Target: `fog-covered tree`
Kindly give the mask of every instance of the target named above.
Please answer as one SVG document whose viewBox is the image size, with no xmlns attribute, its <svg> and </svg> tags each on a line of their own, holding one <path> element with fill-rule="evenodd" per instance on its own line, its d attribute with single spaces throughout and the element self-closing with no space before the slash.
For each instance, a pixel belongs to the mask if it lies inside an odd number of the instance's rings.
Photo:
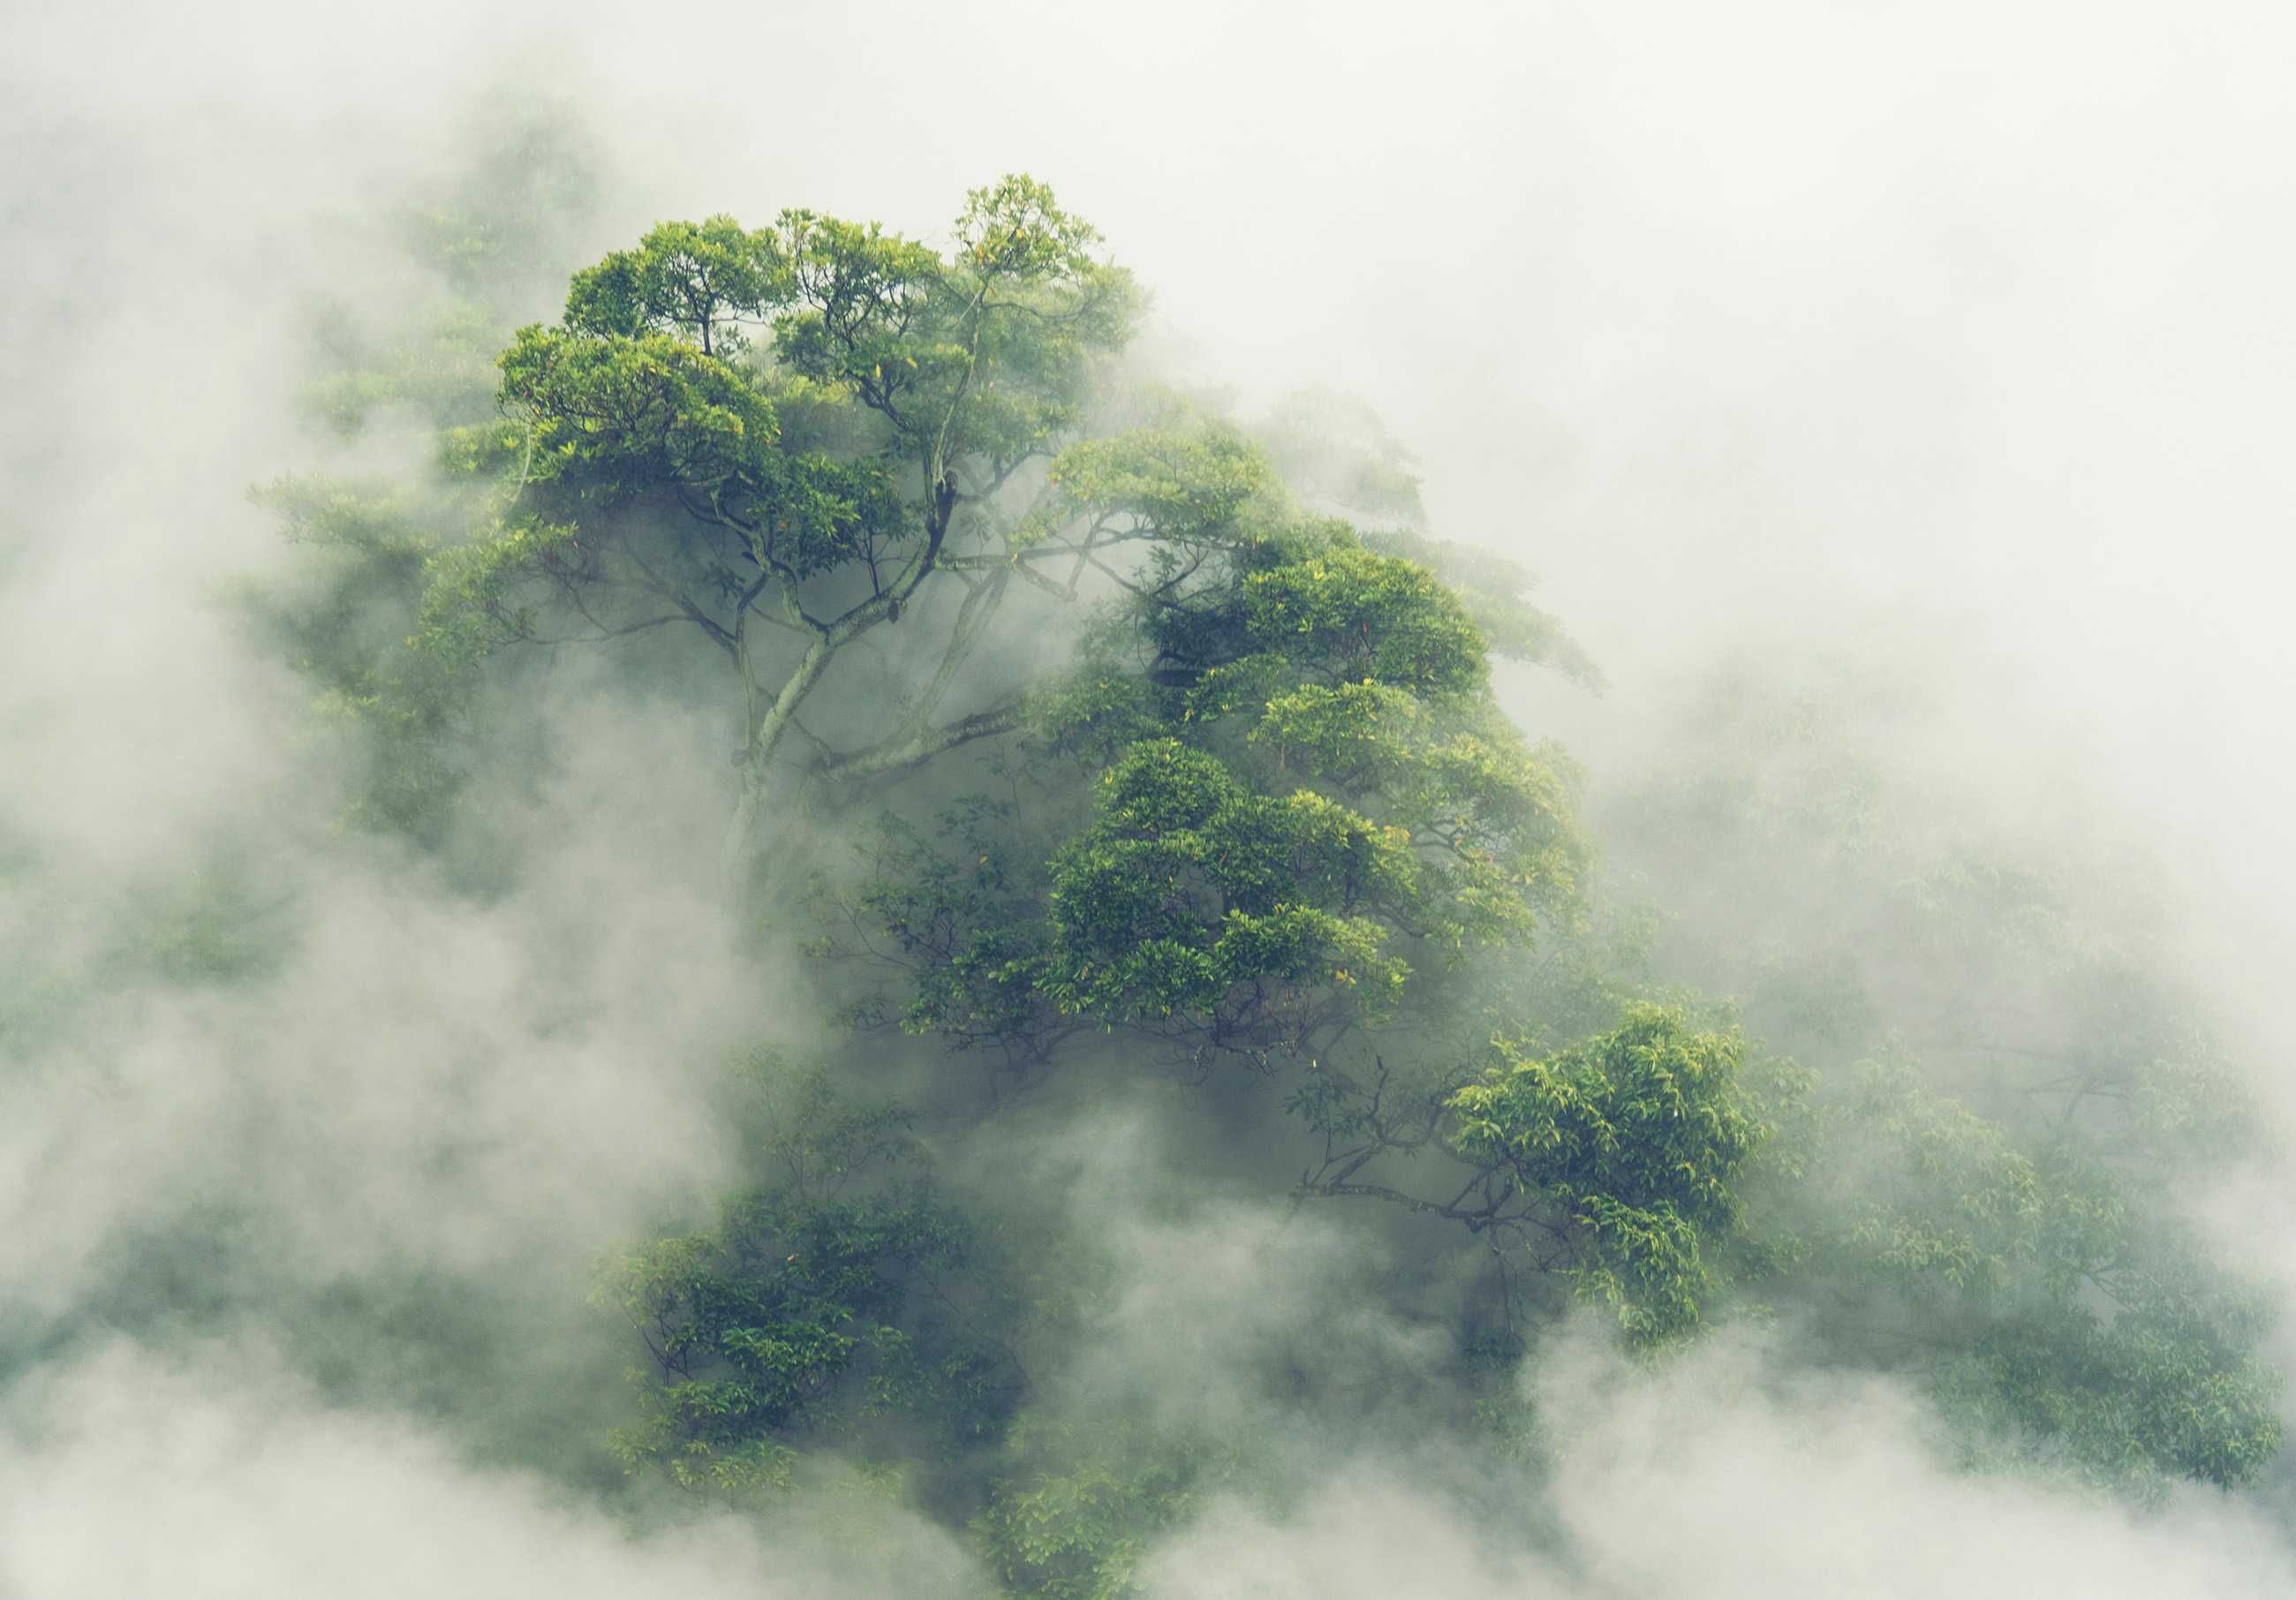
<svg viewBox="0 0 2296 1600">
<path fill-rule="evenodd" d="M 1813 681 L 1741 661 L 1715 672 L 1668 743 L 1669 761 L 1618 796 L 1611 834 L 1620 852 L 1676 898 L 1662 964 L 1745 998 L 1748 1021 L 1767 1039 L 1827 1069 L 1798 1122 L 1806 1172 L 1757 1202 L 1795 1268 L 1778 1287 L 1796 1298 L 1807 1332 L 1848 1358 L 1921 1376 L 1966 1426 L 1972 1452 L 2036 1451 L 2083 1474 L 2144 1490 L 2180 1476 L 2227 1484 L 2249 1480 L 2279 1448 L 2279 1388 L 2259 1356 L 2266 1319 L 2255 1295 L 2210 1259 L 2185 1202 L 2262 1136 L 2204 1000 L 2166 948 L 2162 898 L 2123 861 L 2099 862 L 2073 840 L 2014 839 L 1946 800 L 1923 766 L 1892 751 L 1922 747 L 1919 703 L 1890 672 L 1839 664 Z"/>
<path fill-rule="evenodd" d="M 1041 520 L 1012 513 L 999 491 L 1073 433 L 1097 355 L 1122 341 L 1134 300 L 1126 275 L 1091 254 L 1096 236 L 1038 184 L 1016 176 L 971 195 L 945 252 L 871 226 L 792 209 L 770 228 L 746 230 L 728 217 L 664 226 L 575 277 L 560 324 L 523 328 L 502 356 L 501 421 L 464 431 L 448 442 L 468 469 L 507 479 L 492 528 L 435 560 L 422 629 L 430 649 L 468 660 L 515 643 L 620 636 L 662 627 L 693 629 L 723 654 L 740 704 L 740 788 L 726 844 L 732 865 L 749 859 L 788 743 L 805 746 L 797 766 L 854 777 L 891 771 L 1014 726 L 1019 700 L 965 675 L 968 661 L 1013 584 L 1060 555 Z M 877 738 L 838 743 L 807 728 L 801 716 L 842 654 L 868 634 L 906 621 L 914 667 L 903 702 L 876 718 Z M 940 716 L 953 690 L 966 710 Z"/>
<path fill-rule="evenodd" d="M 1809 702 L 1775 706 L 1744 685 L 1704 707 L 1597 818 L 1627 872 L 1599 870 L 1573 763 L 1505 713 L 1495 662 L 1601 679 L 1508 562 L 1430 536 L 1408 460 L 1367 408 L 1310 392 L 1255 423 L 1130 376 L 1119 361 L 1142 299 L 1089 227 L 1030 178 L 977 190 L 939 242 L 796 209 L 769 226 L 668 222 L 575 274 L 557 319 L 512 329 L 477 287 L 463 308 L 501 348 L 484 390 L 344 345 L 354 379 L 323 390 L 334 426 L 395 403 L 433 430 L 439 471 L 420 481 L 287 480 L 266 493 L 325 570 L 268 622 L 373 753 L 355 814 L 445 853 L 466 816 L 458 775 L 548 743 L 547 676 L 569 648 L 719 721 L 732 757 L 722 848 L 733 904 L 807 967 L 833 1016 L 819 1071 L 767 1071 L 786 1087 L 750 1139 L 750 1179 L 713 1219 L 615 1256 L 599 1298 L 633 1325 L 644 1364 L 621 1460 L 701 1492 L 757 1495 L 831 1455 L 902 1474 L 1015 1595 L 1114 1596 L 1209 1486 L 1249 1483 L 1249 1445 L 1139 1408 L 1062 1409 L 1044 1381 L 1087 1336 L 1096 1247 L 1028 1198 L 934 1173 L 931 1145 L 983 1137 L 1007 1096 L 1168 1077 L 1257 1154 L 1260 1191 L 1442 1265 L 1389 1292 L 1390 1314 L 1439 1276 L 1456 1358 L 1382 1378 L 1510 1461 L 1538 1448 L 1510 1374 L 1574 1305 L 1591 1304 L 1645 1350 L 1738 1316 L 1770 1319 L 1835 1360 L 1917 1379 L 1955 1423 L 1972 1464 L 2068 1465 L 2120 1489 L 2249 1480 L 2279 1444 L 2260 1317 L 2202 1251 L 2163 1192 L 2223 1128 L 2218 1049 L 2198 1007 L 2138 943 L 2105 939 L 2046 865 L 1901 823 L 1922 809 Z M 1317 1366 L 1345 1316 L 1301 1328 L 1283 1403 L 1341 1430 L 1353 1404 Z M 913 1054 L 990 1069 L 929 1079 L 935 1136 L 884 1087 Z M 1635 871 L 1677 898 L 1642 907 L 1615 891 Z M 452 282 L 484 280 L 483 251 L 454 253 Z"/>
</svg>

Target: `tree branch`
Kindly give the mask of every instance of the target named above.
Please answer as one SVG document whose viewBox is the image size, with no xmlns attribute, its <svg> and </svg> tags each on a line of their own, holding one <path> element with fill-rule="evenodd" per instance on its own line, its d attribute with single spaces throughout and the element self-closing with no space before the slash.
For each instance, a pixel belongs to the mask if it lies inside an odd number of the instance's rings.
<svg viewBox="0 0 2296 1600">
<path fill-rule="evenodd" d="M 824 758 L 815 769 L 851 780 L 880 775 L 914 766 L 972 741 L 1008 732 L 1019 726 L 1021 707 L 1016 702 L 959 718 L 940 727 L 922 729 L 868 748 Z"/>
</svg>

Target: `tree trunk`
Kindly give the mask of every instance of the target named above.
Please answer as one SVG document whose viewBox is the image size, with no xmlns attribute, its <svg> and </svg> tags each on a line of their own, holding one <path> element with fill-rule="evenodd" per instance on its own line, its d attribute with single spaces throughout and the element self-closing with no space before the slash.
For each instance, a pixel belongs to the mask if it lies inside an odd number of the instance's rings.
<svg viewBox="0 0 2296 1600">
<path fill-rule="evenodd" d="M 804 700 L 824 674 L 836 648 L 831 636 L 817 638 L 751 730 L 741 767 L 739 795 L 721 846 L 721 871 L 730 889 L 738 893 L 746 887 L 758 850 L 775 753 Z"/>
<path fill-rule="evenodd" d="M 739 796 L 721 846 L 721 874 L 736 898 L 748 888 L 758 850 L 775 756 L 803 702 L 820 680 L 837 650 L 868 629 L 898 618 L 901 607 L 933 573 L 958 495 L 954 476 L 945 472 L 935 478 L 922 547 L 890 588 L 853 607 L 819 634 L 768 707 L 756 716 L 742 763 Z"/>
</svg>

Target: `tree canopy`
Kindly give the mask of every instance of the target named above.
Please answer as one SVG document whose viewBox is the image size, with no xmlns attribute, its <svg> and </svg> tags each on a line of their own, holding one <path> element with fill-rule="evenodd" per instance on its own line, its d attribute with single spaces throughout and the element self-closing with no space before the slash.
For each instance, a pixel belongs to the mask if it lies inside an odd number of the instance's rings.
<svg viewBox="0 0 2296 1600">
<path fill-rule="evenodd" d="M 1247 1445 L 1119 1408 L 1077 1417 L 1042 1381 L 1088 1325 L 1095 1245 L 992 1186 L 935 1174 L 1004 1104 L 1059 1083 L 1180 1085 L 1223 1130 L 1249 1129 L 1263 1194 L 1453 1266 L 1476 1286 L 1441 1302 L 1458 1363 L 1433 1383 L 1503 1448 L 1523 1402 L 1488 1392 L 1570 1309 L 1589 1305 L 1646 1355 L 1734 1319 L 1784 1319 L 1827 1357 L 1918 1383 L 1956 1422 L 1972 1464 L 2070 1472 L 2138 1494 L 2180 1477 L 2236 1485 L 2262 1470 L 2280 1439 L 2259 1317 L 2164 1198 L 2222 1098 L 2170 986 L 2126 982 L 2135 955 L 2086 945 L 2047 873 L 1889 833 L 1899 794 L 1808 707 L 1710 706 L 1643 789 L 1608 802 L 1612 847 L 1693 892 L 1665 935 L 1599 866 L 1578 767 L 1507 715 L 1505 674 L 1545 668 L 1593 689 L 1601 677 L 1507 562 L 1428 535 L 1407 462 L 1373 419 L 1311 393 L 1256 426 L 1126 368 L 1141 292 L 1045 184 L 1013 176 L 975 192 L 936 242 L 796 209 L 756 229 L 726 216 L 667 224 L 573 274 L 559 319 L 504 331 L 488 406 L 424 387 L 439 472 L 421 486 L 293 480 L 266 491 L 297 536 L 332 554 L 339 581 L 274 626 L 374 755 L 358 817 L 435 848 L 474 748 L 514 741 L 549 664 L 578 644 L 724 724 L 726 893 L 824 998 L 810 1068 L 767 1056 L 751 1182 L 710 1221 L 617 1255 L 598 1301 L 629 1320 L 645 1367 L 620 1459 L 702 1493 L 770 1495 L 813 1453 L 857 1456 L 917 1476 L 1015 1595 L 1121 1596 L 1145 1539 L 1239 1471 Z M 1946 1067 L 1987 1053 L 2071 1070 L 1972 1093 Z M 2048 989 L 2060 1032 L 2012 1038 L 2010 985 Z M 917 1055 L 935 1063 L 932 1137 L 890 1089 Z M 1826 915 L 1766 912 L 1762 878 L 1821 885 Z M 1307 1413 L 1345 1414 L 1304 1370 L 1289 1380 Z"/>
</svg>

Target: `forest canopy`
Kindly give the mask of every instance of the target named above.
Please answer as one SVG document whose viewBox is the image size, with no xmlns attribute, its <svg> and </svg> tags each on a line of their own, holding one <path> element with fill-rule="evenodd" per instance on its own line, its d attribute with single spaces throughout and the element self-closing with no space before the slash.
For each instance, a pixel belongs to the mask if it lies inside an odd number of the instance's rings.
<svg viewBox="0 0 2296 1600">
<path fill-rule="evenodd" d="M 2076 873 L 1952 835 L 1898 773 L 1867 760 L 1825 695 L 1725 679 L 1637 783 L 1590 806 L 1587 774 L 1511 711 L 1506 685 L 1536 670 L 1598 693 L 1600 672 L 1480 529 L 1431 530 L 1408 464 L 1366 414 L 1311 391 L 1251 418 L 1128 354 L 1147 300 L 1093 227 L 1028 176 L 988 183 L 930 239 L 806 209 L 667 222 L 587 264 L 559 260 L 563 309 L 536 322 L 521 290 L 562 242 L 497 226 L 567 158 L 529 148 L 521 167 L 449 198 L 423 225 L 453 296 L 428 325 L 342 340 L 313 409 L 345 437 L 413 417 L 429 442 L 418 473 L 284 477 L 260 491 L 308 557 L 303 587 L 254 602 L 259 622 L 362 761 L 346 819 L 482 898 L 503 887 L 487 816 L 585 733 L 553 685 L 576 673 L 722 728 L 718 870 L 758 971 L 804 974 L 727 1078 L 742 1123 L 743 1185 L 600 1262 L 593 1307 L 638 1369 L 625 1415 L 590 1443 L 631 1477 L 751 1508 L 822 1481 L 907 1497 L 1020 1596 L 1122 1596 L 1152 1545 L 1213 1496 L 1275 1484 L 1275 1438 L 1075 1380 L 1105 1315 L 1114 1239 L 1083 1203 L 996 1174 L 1002 1130 L 1031 1115 L 1104 1141 L 1110 1109 L 1147 1094 L 1183 1129 L 1156 1183 L 1286 1204 L 1392 1269 L 1316 1298 L 1243 1382 L 1292 1434 L 1354 1440 L 1411 1414 L 1502 1461 L 1538 1460 L 1542 1422 L 1519 1378 L 1545 1345 L 1592 1317 L 1636 1359 L 1660 1364 L 1728 1328 L 1766 1327 L 1818 1362 L 1903 1381 L 1938 1407 L 1966 1471 L 2046 1477 L 2134 1499 L 2255 1480 L 2281 1444 L 2262 1307 L 2171 1202 L 2181 1181 L 2254 1135 L 2205 1005 L 2086 908 Z M 1371 1312 L 1439 1337 L 1366 1345 Z M 1620 860 L 1678 894 L 1645 900 Z"/>
</svg>

